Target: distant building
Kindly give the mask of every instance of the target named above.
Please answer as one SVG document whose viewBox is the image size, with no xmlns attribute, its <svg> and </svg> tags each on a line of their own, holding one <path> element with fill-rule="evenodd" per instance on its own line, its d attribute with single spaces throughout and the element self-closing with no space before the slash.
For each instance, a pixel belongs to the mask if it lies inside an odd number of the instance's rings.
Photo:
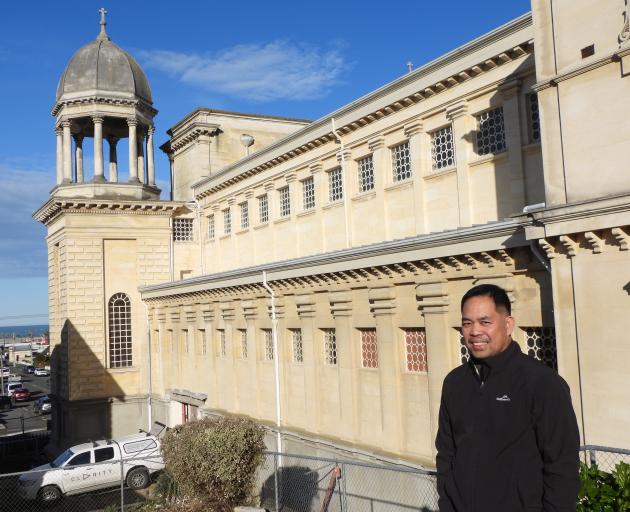
<svg viewBox="0 0 630 512">
<path fill-rule="evenodd" d="M 148 80 L 134 59 L 109 40 L 103 20 L 100 36 L 74 54 L 62 76 L 56 98 L 57 183 L 46 203 L 33 216 L 48 227 L 53 417 L 59 445 L 147 428 L 152 418 L 173 425 L 207 414 L 243 414 L 274 427 L 276 420 L 274 363 L 279 363 L 282 432 L 290 449 L 335 449 L 431 464 L 442 380 L 448 371 L 469 357 L 460 342 L 460 296 L 475 283 L 497 283 L 509 291 L 518 325 L 514 336 L 528 354 L 557 369 L 570 385 L 584 443 L 626 447 L 630 421 L 630 397 L 625 368 L 630 348 L 623 335 L 625 315 L 630 308 L 630 182 L 626 173 L 630 143 L 629 26 L 621 24 L 623 4 L 609 0 L 594 13 L 586 0 L 554 4 L 553 19 L 548 1 L 534 0 L 532 11 L 313 122 L 208 109 L 196 109 L 168 131 L 169 140 L 161 146 L 172 164 L 172 200 L 160 200 L 154 173 L 154 109 Z M 82 146 L 94 143 L 94 176 L 85 175 Z M 263 284 L 263 270 L 273 292 L 278 352 L 275 346 L 271 296 Z"/>
</svg>

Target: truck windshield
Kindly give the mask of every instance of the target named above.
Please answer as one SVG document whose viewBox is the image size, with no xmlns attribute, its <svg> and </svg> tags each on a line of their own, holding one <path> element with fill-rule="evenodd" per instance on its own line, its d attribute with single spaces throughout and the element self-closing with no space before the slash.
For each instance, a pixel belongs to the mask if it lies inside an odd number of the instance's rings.
<svg viewBox="0 0 630 512">
<path fill-rule="evenodd" d="M 61 466 L 75 454 L 69 449 L 68 449 L 57 457 L 57 458 L 50 463 L 51 467 L 59 467 Z"/>
</svg>

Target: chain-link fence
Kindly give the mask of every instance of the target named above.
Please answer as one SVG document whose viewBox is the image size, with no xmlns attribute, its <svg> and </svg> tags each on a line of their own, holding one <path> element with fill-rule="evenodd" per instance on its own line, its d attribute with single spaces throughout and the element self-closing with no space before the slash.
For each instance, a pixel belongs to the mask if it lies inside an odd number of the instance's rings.
<svg viewBox="0 0 630 512">
<path fill-rule="evenodd" d="M 387 511 L 419 511 L 426 512 L 438 510 L 435 471 L 416 469 L 398 465 L 379 465 L 361 462 L 268 452 L 264 464 L 259 473 L 260 496 L 261 506 L 271 511 L 298 512 L 321 511 L 323 503 L 327 503 L 329 512 L 337 512 L 349 510 L 374 512 Z"/>
<path fill-rule="evenodd" d="M 72 464 L 72 457 L 80 456 L 74 454 L 65 460 L 58 458 L 50 464 L 25 472 L 17 472 L 0 475 L 0 512 L 23 512 L 35 510 L 44 510 L 62 512 L 79 512 L 116 511 L 136 508 L 148 499 L 148 488 L 164 465 L 160 455 L 147 456 L 142 454 L 120 458 L 112 445 L 98 449 L 111 449 L 114 455 L 111 459 L 85 464 Z M 92 461 L 96 457 L 91 455 Z"/>
<path fill-rule="evenodd" d="M 610 472 L 614 470 L 618 463 L 623 462 L 630 464 L 630 450 L 594 445 L 587 445 L 580 448 L 580 457 L 581 461 L 588 465 L 597 464 L 598 468 L 603 471 Z"/>
</svg>

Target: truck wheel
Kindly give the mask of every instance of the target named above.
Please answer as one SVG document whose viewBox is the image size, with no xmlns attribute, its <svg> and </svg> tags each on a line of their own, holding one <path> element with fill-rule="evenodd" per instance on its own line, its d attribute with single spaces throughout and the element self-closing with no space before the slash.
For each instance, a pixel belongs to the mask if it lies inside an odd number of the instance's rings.
<svg viewBox="0 0 630 512">
<path fill-rule="evenodd" d="M 39 492 L 39 499 L 45 504 L 52 504 L 58 501 L 61 497 L 61 493 L 59 488 L 53 485 L 49 485 L 42 488 Z"/>
<path fill-rule="evenodd" d="M 141 489 L 145 488 L 149 485 L 150 479 L 149 474 L 146 468 L 140 467 L 131 469 L 127 475 L 126 482 L 128 487 L 132 489 Z"/>
</svg>

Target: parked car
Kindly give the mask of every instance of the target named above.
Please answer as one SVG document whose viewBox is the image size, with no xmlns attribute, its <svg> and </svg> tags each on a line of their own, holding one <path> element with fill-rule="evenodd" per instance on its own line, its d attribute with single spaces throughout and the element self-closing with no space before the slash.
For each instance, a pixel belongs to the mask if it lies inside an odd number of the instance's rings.
<svg viewBox="0 0 630 512">
<path fill-rule="evenodd" d="M 35 411 L 40 414 L 46 414 L 51 412 L 52 404 L 50 398 L 46 395 L 40 397 L 35 401 L 34 406 Z"/>
<path fill-rule="evenodd" d="M 33 374 L 35 370 L 35 367 L 32 365 L 27 365 L 25 368 L 25 372 L 28 374 Z"/>
<path fill-rule="evenodd" d="M 32 395 L 32 393 L 27 389 L 25 388 L 15 389 L 13 396 L 16 401 L 26 401 L 30 399 Z"/>
<path fill-rule="evenodd" d="M 7 384 L 6 385 L 6 395 L 13 397 L 15 391 L 19 389 L 22 389 L 22 383 L 20 382 L 12 382 Z"/>
<path fill-rule="evenodd" d="M 49 464 L 43 465 L 21 475 L 18 482 L 18 492 L 23 499 L 30 500 L 38 499 L 46 504 L 52 504 L 65 495 L 72 495 L 105 488 L 120 485 L 122 476 L 128 487 L 135 489 L 145 488 L 149 485 L 152 474 L 163 469 L 164 465 L 160 450 L 160 442 L 157 436 L 142 433 L 115 440 L 102 440 L 73 446 L 64 452 Z"/>
<path fill-rule="evenodd" d="M 4 366 L 1 371 L 2 377 L 8 377 L 10 374 L 10 368 L 5 366 Z"/>
<path fill-rule="evenodd" d="M 21 375 L 14 374 L 10 374 L 7 378 L 7 381 L 10 382 L 21 382 L 22 380 L 22 379 Z"/>
<path fill-rule="evenodd" d="M 34 375 L 37 376 L 50 376 L 50 370 L 49 370 L 45 368 L 36 368 L 34 371 Z"/>
</svg>

